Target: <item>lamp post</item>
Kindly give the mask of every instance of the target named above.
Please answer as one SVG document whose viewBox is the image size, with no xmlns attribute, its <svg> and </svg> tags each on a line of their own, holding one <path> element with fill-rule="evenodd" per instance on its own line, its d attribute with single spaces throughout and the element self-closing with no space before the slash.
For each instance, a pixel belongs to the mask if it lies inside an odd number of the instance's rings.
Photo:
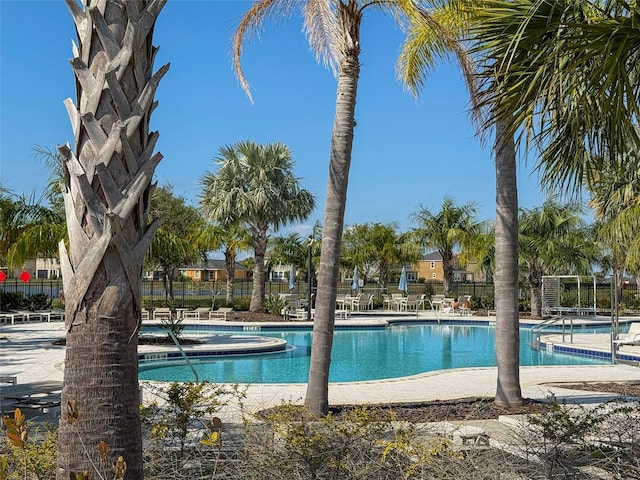
<svg viewBox="0 0 640 480">
<path fill-rule="evenodd" d="M 307 321 L 311 321 L 312 299 L 312 290 L 313 286 L 312 281 L 312 251 L 313 237 L 309 236 L 308 246 L 307 250 L 308 258 L 308 280 L 307 303 Z"/>
</svg>

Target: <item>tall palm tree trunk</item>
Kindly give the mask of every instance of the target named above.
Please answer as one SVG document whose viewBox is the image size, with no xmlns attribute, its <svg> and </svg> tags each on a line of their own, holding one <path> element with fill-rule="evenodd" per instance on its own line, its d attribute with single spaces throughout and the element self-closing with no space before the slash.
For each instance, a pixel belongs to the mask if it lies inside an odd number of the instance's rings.
<svg viewBox="0 0 640 480">
<path fill-rule="evenodd" d="M 446 252 L 441 252 L 443 259 L 443 288 L 447 295 L 450 291 L 453 279 L 453 252 L 448 251 Z"/>
<path fill-rule="evenodd" d="M 225 257 L 225 273 L 227 278 L 226 285 L 226 304 L 230 306 L 233 302 L 233 295 L 235 272 L 236 253 L 235 249 L 227 248 L 224 253 Z"/>
<path fill-rule="evenodd" d="M 503 120 L 497 124 L 495 145 L 496 191 L 495 253 L 496 264 L 494 281 L 496 314 L 496 352 L 498 376 L 495 401 L 497 405 L 506 406 L 523 404 L 519 378 L 519 324 L 518 291 L 518 206 L 515 147 L 512 135 L 507 134 L 508 129 Z"/>
<path fill-rule="evenodd" d="M 265 290 L 265 259 L 268 241 L 267 234 L 268 224 L 264 224 L 255 226 L 253 236 L 254 258 L 253 281 L 253 285 L 249 311 L 252 312 L 259 312 L 264 310 Z"/>
<path fill-rule="evenodd" d="M 83 8 L 74 0 L 65 0 L 76 24 L 79 43 L 71 62 L 76 78 L 77 106 L 70 100 L 65 101 L 74 132 L 75 148 L 59 147 L 65 170 L 64 198 L 69 239 L 69 252 L 61 242 L 61 262 L 64 285 L 67 335 L 62 410 L 58 440 L 58 479 L 69 479 L 71 472 L 88 471 L 90 476 L 113 477 L 112 464 L 121 455 L 127 463 L 126 479 L 142 479 L 142 451 L 139 411 L 140 396 L 138 384 L 137 331 L 140 322 L 142 262 L 158 224 L 146 225 L 153 173 L 162 156 L 153 152 L 158 135 L 148 133 L 155 91 L 169 65 L 152 74 L 153 62 L 156 51 L 151 42 L 154 24 L 166 0 L 141 0 L 136 2 L 87 0 Z M 101 440 L 110 448 L 109 457 L 101 462 L 96 449 Z"/>
<path fill-rule="evenodd" d="M 315 317 L 313 330 L 309 377 L 305 399 L 305 403 L 312 413 L 321 416 L 327 415 L 329 405 L 328 394 L 329 374 L 335 317 L 335 310 L 339 273 L 341 244 L 354 133 L 357 86 L 360 72 L 359 55 L 360 51 L 359 34 L 361 13 L 342 13 L 338 18 L 347 24 L 339 30 L 345 33 L 348 49 L 341 64 L 338 78 L 336 107 L 331 144 L 330 160 L 320 263 L 318 271 L 318 282 Z M 339 10 L 347 8 L 344 4 L 339 3 Z"/>
</svg>

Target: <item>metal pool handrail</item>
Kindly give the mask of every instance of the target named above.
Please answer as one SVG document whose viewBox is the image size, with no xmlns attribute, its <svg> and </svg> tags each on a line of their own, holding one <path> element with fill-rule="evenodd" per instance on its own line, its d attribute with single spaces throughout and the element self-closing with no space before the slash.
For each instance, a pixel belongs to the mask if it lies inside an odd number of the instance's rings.
<svg viewBox="0 0 640 480">
<path fill-rule="evenodd" d="M 176 345 L 182 356 L 194 375 L 196 382 L 200 382 L 199 381 L 198 375 L 192 364 L 188 358 L 188 357 L 182 348 L 177 338 L 171 330 L 167 329 L 167 333 Z"/>
<path fill-rule="evenodd" d="M 531 340 L 530 347 L 538 351 L 539 347 L 541 334 L 543 329 L 552 325 L 562 322 L 562 341 L 565 342 L 566 330 L 566 323 L 569 322 L 569 329 L 570 343 L 573 343 L 573 333 L 574 325 L 572 317 L 562 316 L 554 316 L 533 327 L 531 331 Z"/>
</svg>

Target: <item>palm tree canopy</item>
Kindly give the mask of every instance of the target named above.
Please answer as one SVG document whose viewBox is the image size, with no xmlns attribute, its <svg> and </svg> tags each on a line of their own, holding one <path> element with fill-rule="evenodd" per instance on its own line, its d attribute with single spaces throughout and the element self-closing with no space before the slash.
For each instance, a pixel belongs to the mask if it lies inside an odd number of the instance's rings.
<svg viewBox="0 0 640 480">
<path fill-rule="evenodd" d="M 553 199 L 549 199 L 541 206 L 530 209 L 521 209 L 519 217 L 519 246 L 522 269 L 535 270 L 544 274 L 575 273 L 588 273 L 595 255 L 593 243 L 587 233 L 585 223 L 581 216 L 583 212 L 581 205 L 575 203 L 559 204 Z"/>
<path fill-rule="evenodd" d="M 200 181 L 203 189 L 200 198 L 202 211 L 209 218 L 223 224 L 231 224 L 242 220 L 252 225 L 256 222 L 270 224 L 276 230 L 286 223 L 305 220 L 315 207 L 314 197 L 308 190 L 299 188 L 299 180 L 291 173 L 294 165 L 290 149 L 282 143 L 262 145 L 246 140 L 235 145 L 222 147 L 215 162 L 219 167 L 216 173 L 207 172 Z"/>
<path fill-rule="evenodd" d="M 640 31 L 637 20 L 640 10 L 638 2 L 579 0 L 490 0 L 478 2 L 469 2 L 474 23 L 470 33 L 474 48 L 483 66 L 485 84 L 483 104 L 490 109 L 493 123 L 506 115 L 513 115 L 511 134 L 520 131 L 528 143 L 532 142 L 543 151 L 538 166 L 543 172 L 543 181 L 561 188 L 577 189 L 583 181 L 589 153 L 602 154 L 607 151 L 615 154 L 626 150 L 629 141 L 640 146 L 640 136 L 635 128 L 640 114 Z"/>
<path fill-rule="evenodd" d="M 475 218 L 476 210 L 476 203 L 470 202 L 462 206 L 457 206 L 452 198 L 445 197 L 440 211 L 435 213 L 423 207 L 411 216 L 413 220 L 419 226 L 412 231 L 419 242 L 425 247 L 436 248 L 443 256 L 448 252 L 452 252 L 469 240 L 473 234 L 481 233 L 484 222 L 476 222 Z"/>
</svg>

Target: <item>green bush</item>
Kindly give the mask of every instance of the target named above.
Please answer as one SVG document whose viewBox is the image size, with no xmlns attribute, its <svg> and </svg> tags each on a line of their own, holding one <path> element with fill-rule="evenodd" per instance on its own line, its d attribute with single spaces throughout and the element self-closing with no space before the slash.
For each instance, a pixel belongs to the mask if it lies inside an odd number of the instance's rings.
<svg viewBox="0 0 640 480">
<path fill-rule="evenodd" d="M 250 297 L 242 297 L 240 298 L 234 297 L 233 305 L 229 305 L 225 303 L 224 302 L 223 306 L 232 307 L 235 309 L 233 310 L 242 311 L 248 311 L 250 306 Z"/>
<path fill-rule="evenodd" d="M 22 292 L 8 292 L 0 291 L 0 306 L 2 310 L 28 310 L 32 311 L 39 310 L 45 310 L 51 308 L 51 300 L 46 294 L 41 293 L 30 295 L 26 295 Z"/>
<path fill-rule="evenodd" d="M 56 478 L 55 469 L 56 465 L 57 439 L 57 431 L 53 428 L 36 427 L 33 423 L 26 420 L 20 409 L 16 409 L 12 416 L 4 416 L 3 421 L 6 439 L 6 448 L 3 444 L 0 450 L 3 454 L 0 458 L 0 479 L 25 479 L 52 480 Z"/>
<path fill-rule="evenodd" d="M 286 299 L 278 295 L 271 295 L 264 300 L 263 306 L 267 312 L 276 315 L 281 315 L 283 311 L 287 308 L 288 304 Z"/>
<path fill-rule="evenodd" d="M 23 292 L 8 292 L 0 291 L 0 305 L 2 306 L 2 310 L 15 310 L 22 309 L 25 302 L 25 298 Z"/>
<path fill-rule="evenodd" d="M 144 426 L 148 428 L 152 438 L 160 442 L 161 446 L 172 448 L 178 444 L 180 455 L 184 454 L 186 446 L 192 439 L 197 446 L 201 440 L 211 439 L 213 433 L 219 430 L 220 420 L 213 416 L 234 397 L 242 404 L 243 392 L 239 391 L 237 387 L 217 386 L 207 381 L 197 382 L 173 382 L 168 387 L 160 385 L 155 386 L 147 383 L 143 385 L 145 389 L 149 389 L 155 396 L 165 400 L 160 404 L 155 402 L 141 408 L 141 416 Z"/>
</svg>

